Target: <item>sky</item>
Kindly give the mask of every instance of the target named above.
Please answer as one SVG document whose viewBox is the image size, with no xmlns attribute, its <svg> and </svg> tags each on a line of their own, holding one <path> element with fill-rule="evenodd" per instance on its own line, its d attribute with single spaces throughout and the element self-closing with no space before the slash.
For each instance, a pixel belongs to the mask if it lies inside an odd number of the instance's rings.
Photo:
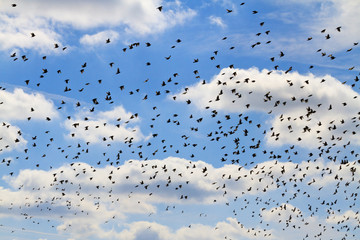
<svg viewBox="0 0 360 240">
<path fill-rule="evenodd" d="M 356 239 L 360 235 L 359 202 L 359 182 L 360 109 L 359 80 L 360 2 L 356 0 L 241 0 L 171 0 L 78 0 L 46 1 L 0 0 L 0 239 L 31 240 L 125 239 L 130 240 L 202 239 L 207 240 L 229 239 L 238 240 L 263 239 Z"/>
</svg>

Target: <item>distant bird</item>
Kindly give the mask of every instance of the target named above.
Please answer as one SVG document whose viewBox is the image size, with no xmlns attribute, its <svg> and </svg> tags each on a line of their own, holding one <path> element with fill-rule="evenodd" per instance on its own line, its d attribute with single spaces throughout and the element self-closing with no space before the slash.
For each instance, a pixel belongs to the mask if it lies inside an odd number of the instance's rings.
<svg viewBox="0 0 360 240">
<path fill-rule="evenodd" d="M 156 8 L 161 12 L 163 8 L 163 6 L 159 6 L 159 7 Z"/>
</svg>

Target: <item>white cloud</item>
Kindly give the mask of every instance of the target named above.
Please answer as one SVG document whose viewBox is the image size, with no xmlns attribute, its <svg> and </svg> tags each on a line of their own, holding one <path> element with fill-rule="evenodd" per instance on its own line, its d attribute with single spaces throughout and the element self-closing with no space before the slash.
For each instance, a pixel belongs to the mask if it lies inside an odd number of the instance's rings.
<svg viewBox="0 0 360 240">
<path fill-rule="evenodd" d="M 256 68 L 244 69 L 225 68 L 219 74 L 213 77 L 209 83 L 204 85 L 200 82 L 188 88 L 187 92 L 177 94 L 177 99 L 184 101 L 190 99 L 197 108 L 204 109 L 208 106 L 215 109 L 231 113 L 241 113 L 251 111 L 269 113 L 271 118 L 270 123 L 273 130 L 268 132 L 266 136 L 268 144 L 276 145 L 291 144 L 299 144 L 304 147 L 315 148 L 326 141 L 333 143 L 342 144 L 350 141 L 355 145 L 360 145 L 360 137 L 352 132 L 357 130 L 358 107 L 360 96 L 347 85 L 343 84 L 329 75 L 318 77 L 312 74 L 302 75 L 296 72 L 273 71 L 270 75 L 268 69 L 260 71 Z M 335 124 L 337 129 L 332 129 Z M 299 136 L 302 140 L 298 141 Z"/>
<path fill-rule="evenodd" d="M 280 40 L 285 43 L 277 45 L 283 50 L 287 49 L 290 54 L 294 54 L 293 57 L 297 57 L 301 55 L 309 54 L 309 50 L 313 51 L 320 48 L 325 52 L 333 54 L 350 48 L 354 42 L 360 41 L 360 28 L 359 30 L 360 19 L 356 16 L 360 8 L 360 2 L 356 0 L 316 0 L 292 1 L 277 0 L 276 3 L 280 5 L 276 12 L 271 13 L 267 16 L 274 19 L 281 20 L 286 23 L 295 24 L 299 26 L 302 33 L 309 34 L 300 36 L 288 34 L 290 35 Z M 306 41 L 307 37 L 312 37 L 309 45 Z M 335 29 L 341 25 L 341 33 Z M 326 34 L 330 34 L 330 39 L 325 39 Z M 322 29 L 326 29 L 326 33 L 321 33 Z M 272 43 L 277 44 L 276 40 Z"/>
<path fill-rule="evenodd" d="M 344 236 L 344 232 L 333 229 L 331 224 L 327 224 L 325 220 L 320 218 L 317 216 L 307 216 L 300 209 L 293 205 L 288 203 L 283 203 L 279 206 L 264 210 L 261 213 L 263 217 L 264 221 L 269 222 L 272 226 L 276 224 L 277 226 L 275 231 L 276 239 L 291 239 L 294 235 L 301 239 L 306 238 L 310 239 L 314 239 L 320 236 L 325 239 L 342 239 Z M 349 234 L 349 238 L 354 237 Z"/>
<path fill-rule="evenodd" d="M 221 17 L 217 17 L 212 15 L 212 16 L 209 17 L 210 23 L 218 26 L 223 28 L 227 26 L 226 25 L 223 21 Z"/>
<path fill-rule="evenodd" d="M 46 19 L 42 18 L 32 18 L 21 16 L 16 16 L 9 14 L 9 15 L 2 12 L 0 15 L 0 50 L 13 50 L 18 48 L 27 49 L 34 49 L 42 53 L 54 51 L 54 44 L 57 43 L 61 45 L 62 39 L 61 35 L 55 31 L 51 25 Z M 35 33 L 37 35 L 35 37 L 31 37 L 31 33 Z"/>
<path fill-rule="evenodd" d="M 332 214 L 327 217 L 326 221 L 327 223 L 336 224 L 346 225 L 349 224 L 353 226 L 357 226 L 360 224 L 359 213 L 360 212 L 355 212 L 351 210 L 348 210 L 341 214 L 338 214 L 334 212 L 332 212 Z"/>
<path fill-rule="evenodd" d="M 124 225 L 124 229 L 121 231 L 114 231 L 116 230 L 106 231 L 100 227 L 90 219 L 81 219 L 81 221 L 67 221 L 57 228 L 60 232 L 65 229 L 73 236 L 79 239 L 86 237 L 88 238 L 115 239 L 141 240 L 145 239 L 158 240 L 176 239 L 181 240 L 213 240 L 222 239 L 225 237 L 232 239 L 253 239 L 262 239 L 265 237 L 268 239 L 274 239 L 272 236 L 271 231 L 264 231 L 263 229 L 255 228 L 248 228 L 241 224 L 234 218 L 227 218 L 226 221 L 222 221 L 217 223 L 213 226 L 201 224 L 191 224 L 191 227 L 186 226 L 174 230 L 164 225 L 155 222 L 143 221 L 132 222 Z M 72 227 L 66 227 L 70 225 Z"/>
<path fill-rule="evenodd" d="M 150 160 L 146 161 L 130 160 L 118 166 L 93 167 L 86 163 L 78 162 L 47 171 L 41 170 L 21 170 L 17 176 L 2 177 L 12 188 L 0 188 L 0 217 L 20 217 L 25 213 L 33 218 L 49 219 L 53 225 L 56 221 L 58 232 L 70 234 L 77 239 L 81 236 L 108 239 L 139 239 L 145 231 L 160 239 L 208 239 L 211 235 L 215 240 L 227 236 L 235 240 L 239 237 L 263 239 L 264 234 L 271 234 L 276 239 L 282 239 L 291 234 L 298 233 L 298 228 L 293 231 L 289 228 L 285 235 L 279 230 L 293 214 L 292 223 L 302 227 L 303 231 L 311 233 L 318 231 L 320 227 L 306 226 L 306 222 L 312 224 L 319 221 L 316 217 L 306 217 L 304 212 L 288 203 L 286 209 L 280 206 L 267 208 L 261 210 L 262 219 L 274 225 L 266 230 L 256 226 L 244 226 L 234 218 L 228 218 L 224 221 L 215 220 L 214 226 L 199 224 L 195 218 L 188 221 L 192 228 L 187 226 L 175 230 L 155 222 L 134 222 L 127 224 L 130 216 L 134 214 L 147 216 L 151 213 L 155 214 L 159 212 L 158 204 L 177 205 L 184 209 L 187 205 L 196 206 L 201 211 L 202 206 L 218 206 L 225 202 L 229 202 L 237 196 L 241 199 L 253 195 L 260 199 L 270 191 L 288 192 L 285 197 L 294 195 L 295 189 L 289 185 L 297 183 L 297 188 L 312 195 L 312 200 L 322 196 L 327 201 L 334 201 L 328 194 L 336 189 L 339 193 L 346 189 L 352 192 L 358 186 L 353 184 L 359 181 L 359 175 L 352 176 L 351 169 L 356 166 L 355 162 L 344 164 L 323 161 L 295 163 L 287 162 L 268 161 L 248 169 L 233 165 L 226 165 L 217 169 L 208 163 L 177 158 L 169 158 L 161 160 Z M 348 211 L 341 215 L 328 212 L 327 221 L 321 220 L 323 225 L 328 224 L 330 229 L 338 221 L 350 216 L 352 222 L 356 223 L 357 212 Z M 119 223 L 122 230 L 106 230 L 106 222 Z M 337 195 L 338 202 L 343 201 L 347 195 Z M 298 198 L 310 201 L 306 195 L 299 194 Z M 181 195 L 189 197 L 181 199 Z M 281 218 L 282 224 L 277 223 Z M 339 235 L 345 234 L 340 230 Z M 321 192 L 318 187 L 324 188 Z"/>
<path fill-rule="evenodd" d="M 149 138 L 144 136 L 139 126 L 134 124 L 140 119 L 132 113 L 125 110 L 121 105 L 109 111 L 100 111 L 96 113 L 92 113 L 88 114 L 88 111 L 82 111 L 72 118 L 65 121 L 65 128 L 72 134 L 74 134 L 73 138 L 77 139 L 81 139 L 87 142 L 94 143 L 102 142 L 105 137 L 107 143 L 114 141 L 117 142 L 125 142 L 129 143 L 136 142 Z"/>
<path fill-rule="evenodd" d="M 126 111 L 123 106 L 119 105 L 121 106 L 114 107 L 114 109 L 109 111 L 102 111 L 97 113 L 97 118 L 103 119 L 114 120 L 120 118 L 124 121 L 138 122 L 140 120 L 137 116 L 136 118 L 133 113 L 129 112 Z"/>
<path fill-rule="evenodd" d="M 96 45 L 105 43 L 107 39 L 110 39 L 111 43 L 112 42 L 116 41 L 119 37 L 119 35 L 117 32 L 110 30 L 106 30 L 108 31 L 102 31 L 92 35 L 87 34 L 80 38 L 80 42 L 81 44 L 90 45 Z"/>
<path fill-rule="evenodd" d="M 2 122 L 0 128 L 0 153 L 13 150 L 19 150 L 26 146 L 27 141 L 22 137 L 22 130 L 18 127 L 12 124 L 13 121 L 19 121 L 38 120 L 42 121 L 51 120 L 58 117 L 58 113 L 54 106 L 53 102 L 45 98 L 42 94 L 36 93 L 25 93 L 21 88 L 15 88 L 13 92 L 5 91 L 1 91 L 0 98 L 0 109 L 1 113 L 0 120 Z"/>
<path fill-rule="evenodd" d="M 54 43 L 63 41 L 66 36 L 66 28 L 75 28 L 83 31 L 91 29 L 106 27 L 107 28 L 118 28 L 128 34 L 135 35 L 145 35 L 163 32 L 165 30 L 178 24 L 182 24 L 196 14 L 194 10 L 184 7 L 177 1 L 168 3 L 164 3 L 160 0 L 151 0 L 147 1 L 135 0 L 127 0 L 115 1 L 111 0 L 101 1 L 87 1 L 86 4 L 80 0 L 66 0 L 61 2 L 41 0 L 37 0 L 30 2 L 20 2 L 17 7 L 5 6 L 0 16 L 0 43 L 2 50 L 16 48 L 33 49 L 44 51 L 51 49 Z M 84 43 L 96 43 L 95 39 L 91 40 L 87 34 L 80 40 Z M 162 13 L 156 8 L 164 4 Z M 33 38 L 29 37 L 32 31 L 37 35 Z M 117 36 L 113 31 L 112 36 Z M 94 35 L 96 39 L 100 35 Z"/>
<path fill-rule="evenodd" d="M 331 33 L 332 40 L 327 45 L 326 42 L 324 47 L 332 51 L 338 51 L 343 49 L 348 48 L 355 42 L 360 41 L 360 30 L 358 26 L 360 25 L 360 20 L 358 17 L 358 12 L 360 9 L 360 2 L 356 0 L 331 0 L 326 3 L 322 3 L 322 13 L 318 16 L 320 16 L 320 20 L 319 27 L 321 26 L 327 29 L 327 33 Z M 336 28 L 341 26 L 341 32 L 337 32 Z"/>
<path fill-rule="evenodd" d="M 354 161 L 344 165 L 319 159 L 315 162 L 309 162 L 305 161 L 300 163 L 269 161 L 259 164 L 251 168 L 245 168 L 233 165 L 225 165 L 219 168 L 215 168 L 210 164 L 200 161 L 193 162 L 185 159 L 171 157 L 161 160 L 150 160 L 146 161 L 132 160 L 127 161 L 119 167 L 111 166 L 95 168 L 85 163 L 75 163 L 71 166 L 64 166 L 50 171 L 36 170 L 22 170 L 17 177 L 3 177 L 14 188 L 22 186 L 21 191 L 27 192 L 34 188 L 45 188 L 38 193 L 41 195 L 51 193 L 55 196 L 61 196 L 58 187 L 60 180 L 67 180 L 72 184 L 66 190 L 67 196 L 74 197 L 77 187 L 80 186 L 84 195 L 88 192 L 93 192 L 96 186 L 102 186 L 98 191 L 99 197 L 111 189 L 115 199 L 119 195 L 124 199 L 124 205 L 128 204 L 132 205 L 137 199 L 145 204 L 145 208 L 124 208 L 123 211 L 144 213 L 148 211 L 156 211 L 154 207 L 148 204 L 155 203 L 212 204 L 214 199 L 220 202 L 225 202 L 237 196 L 240 197 L 246 194 L 252 195 L 263 194 L 267 191 L 274 191 L 283 186 L 277 179 L 287 182 L 298 181 L 299 188 L 317 189 L 322 187 L 330 189 L 340 182 L 355 182 L 360 180 L 358 175 L 353 176 L 351 169 L 357 168 Z M 186 200 L 180 199 L 182 195 L 189 195 Z M 129 196 L 133 199 L 129 202 L 125 201 Z M 180 189 L 175 188 L 182 184 Z M 226 190 L 228 195 L 223 195 Z M 147 196 L 152 192 L 152 197 Z M 19 198 L 18 202 L 23 201 Z"/>
<path fill-rule="evenodd" d="M 2 122 L 0 126 L 0 153 L 13 150 L 16 149 L 21 149 L 26 145 L 27 141 L 22 137 L 20 129 L 18 127 L 10 125 L 9 123 L 3 122 Z"/>
<path fill-rule="evenodd" d="M 227 218 L 226 221 L 218 222 L 215 226 L 211 226 L 202 224 L 192 224 L 189 228 L 188 226 L 180 228 L 175 231 L 173 231 L 166 226 L 153 222 L 148 222 L 144 221 L 138 222 L 134 222 L 130 224 L 126 224 L 127 228 L 116 236 L 120 239 L 139 240 L 143 239 L 164 240 L 168 239 L 189 240 L 214 240 L 227 238 L 228 239 L 262 239 L 265 237 L 268 239 L 273 239 L 271 236 L 271 231 L 267 231 L 257 228 L 255 229 L 247 228 L 241 224 L 234 218 Z"/>
<path fill-rule="evenodd" d="M 47 117 L 52 118 L 58 118 L 58 113 L 54 106 L 53 102 L 45 98 L 42 94 L 38 93 L 25 93 L 21 88 L 14 88 L 13 92 L 5 91 L 1 91 L 0 100 L 0 110 L 2 113 L 0 117 L 0 120 L 6 121 L 23 120 L 27 120 L 28 116 L 33 120 L 46 120 Z"/>
</svg>

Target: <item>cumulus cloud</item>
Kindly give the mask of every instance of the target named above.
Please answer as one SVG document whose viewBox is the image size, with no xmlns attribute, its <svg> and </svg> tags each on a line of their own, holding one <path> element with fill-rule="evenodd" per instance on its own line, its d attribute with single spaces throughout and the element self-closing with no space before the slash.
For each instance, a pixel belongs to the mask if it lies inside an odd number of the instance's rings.
<svg viewBox="0 0 360 240">
<path fill-rule="evenodd" d="M 320 221 L 319 220 L 289 203 L 274 206 L 276 202 L 261 210 L 261 218 L 274 226 L 264 228 L 245 226 L 234 218 L 227 218 L 225 222 L 217 219 L 213 226 L 199 224 L 196 219 L 190 221 L 191 227 L 186 226 L 176 230 L 155 222 L 134 222 L 126 224 L 128 218 L 134 214 L 148 215 L 157 213 L 159 204 L 187 206 L 198 206 L 200 212 L 201 206 L 219 206 L 225 202 L 229 203 L 234 199 L 255 196 L 259 202 L 270 191 L 279 191 L 294 199 L 294 194 L 297 187 L 308 194 L 298 194 L 298 200 L 307 202 L 310 193 L 313 200 L 319 197 L 323 201 L 334 203 L 335 199 L 329 197 L 329 193 L 336 191 L 355 191 L 360 175 L 354 175 L 355 161 L 344 164 L 323 161 L 294 163 L 288 162 L 267 161 L 250 168 L 228 165 L 217 168 L 202 161 L 191 161 L 184 159 L 171 157 L 161 160 L 150 160 L 146 161 L 130 160 L 121 165 L 116 166 L 94 167 L 82 162 L 77 162 L 47 171 L 43 170 L 21 170 L 17 176 L 2 177 L 11 187 L 0 189 L 0 201 L 0 217 L 26 217 L 48 219 L 52 222 L 61 222 L 55 228 L 61 233 L 70 233 L 74 238 L 82 236 L 109 239 L 118 238 L 141 239 L 145 231 L 158 239 L 209 239 L 209 235 L 204 233 L 212 232 L 215 240 L 227 236 L 235 239 L 239 236 L 251 239 L 272 236 L 276 239 L 286 239 L 279 229 L 288 224 L 300 226 L 300 230 L 289 228 L 286 235 L 302 232 L 312 234 L 322 229 L 312 223 Z M 333 226 L 349 217 L 352 225 L 357 223 L 358 214 L 350 210 L 337 214 L 328 212 L 326 221 L 321 219 L 323 225 Z M 107 230 L 106 223 L 119 223 L 122 230 Z M 349 199 L 345 195 L 334 196 L 339 202 L 345 199 L 356 202 L 355 198 Z M 345 234 L 341 230 L 337 236 Z"/>
<path fill-rule="evenodd" d="M 69 27 L 78 29 L 83 31 L 102 27 L 111 28 L 117 27 L 127 34 L 138 35 L 144 35 L 158 33 L 162 32 L 166 29 L 182 23 L 196 14 L 194 10 L 184 7 L 177 1 L 168 3 L 164 3 L 159 0 L 144 1 L 138 0 L 128 0 L 114 1 L 110 0 L 102 1 L 90 1 L 85 4 L 80 0 L 73 1 L 67 0 L 60 3 L 55 1 L 35 0 L 37 1 L 19 3 L 17 7 L 6 6 L 0 14 L 0 43 L 2 50 L 15 48 L 34 49 L 42 51 L 46 51 L 53 48 L 55 42 L 66 41 L 60 36 L 65 33 L 64 29 Z M 91 44 L 98 43 L 98 38 L 109 32 L 105 31 L 94 35 L 84 35 L 81 40 L 82 43 Z M 163 4 L 163 12 L 158 11 L 157 7 Z M 31 39 L 30 32 L 34 32 L 36 36 Z M 115 32 L 111 32 L 112 37 L 119 35 Z"/>
<path fill-rule="evenodd" d="M 34 120 L 46 120 L 47 117 L 52 118 L 58 118 L 58 113 L 54 106 L 53 102 L 45 98 L 45 96 L 39 93 L 27 93 L 19 88 L 15 88 L 12 92 L 6 91 L 2 91 L 0 97 L 0 110 L 2 113 L 0 120 L 7 121 L 21 120 L 25 120 L 29 117 Z"/>
<path fill-rule="evenodd" d="M 193 224 L 189 227 L 182 227 L 173 232 L 169 227 L 153 222 L 135 222 L 126 225 L 128 229 L 124 230 L 117 235 L 119 239 L 139 240 L 143 239 L 166 240 L 166 239 L 193 240 L 197 239 L 204 240 L 209 240 L 222 239 L 225 237 L 231 239 L 252 239 L 262 239 L 265 237 L 268 239 L 273 239 L 271 235 L 271 231 L 267 231 L 262 229 L 256 228 L 257 229 L 248 228 L 241 224 L 234 218 L 227 218 L 226 221 L 217 222 L 215 226 L 211 226 L 202 224 Z"/>
<path fill-rule="evenodd" d="M 34 49 L 42 53 L 46 52 L 50 52 L 54 51 L 54 44 L 57 43 L 61 45 L 62 39 L 61 35 L 59 33 L 55 32 L 50 23 L 46 20 L 42 18 L 32 18 L 20 16 L 15 16 L 11 14 L 7 14 L 3 12 L 0 12 L 0 50 L 13 50 L 18 48 L 25 49 Z M 36 37 L 31 37 L 31 33 L 35 33 Z"/>
<path fill-rule="evenodd" d="M 190 100 L 197 108 L 202 109 L 208 107 L 228 113 L 261 112 L 270 115 L 269 121 L 272 128 L 266 135 L 267 143 L 279 146 L 285 144 L 299 144 L 304 147 L 315 148 L 326 142 L 345 144 L 349 141 L 356 145 L 360 145 L 360 137 L 356 135 L 358 114 L 359 94 L 352 90 L 350 86 L 343 84 L 333 77 L 328 75 L 319 77 L 312 74 L 302 75 L 296 72 L 272 71 L 265 69 L 261 71 L 256 68 L 245 69 L 225 68 L 219 74 L 213 77 L 209 83 L 204 85 L 200 82 L 188 87 L 188 91 L 176 95 L 178 100 L 185 101 Z"/>
<path fill-rule="evenodd" d="M 215 226 L 200 224 L 192 224 L 190 226 L 183 227 L 176 229 L 172 229 L 165 225 L 154 222 L 142 221 L 132 222 L 124 225 L 124 230 L 120 231 L 110 230 L 112 231 L 107 231 L 101 228 L 97 225 L 88 220 L 84 219 L 81 221 L 69 221 L 58 227 L 58 230 L 64 230 L 67 226 L 71 226 L 71 228 L 67 227 L 72 236 L 78 239 L 85 237 L 107 239 L 118 239 L 141 240 L 147 239 L 156 240 L 178 239 L 181 240 L 214 240 L 221 239 L 225 237 L 232 239 L 253 239 L 262 239 L 265 237 L 268 239 L 274 239 L 271 234 L 272 230 L 268 231 L 258 228 L 249 228 L 240 223 L 234 218 L 227 218 L 226 221 L 222 221 L 215 224 Z"/>
<path fill-rule="evenodd" d="M 333 228 L 332 229 L 332 224 L 327 224 L 327 221 L 316 216 L 309 216 L 302 212 L 302 210 L 288 203 L 284 203 L 279 206 L 264 210 L 261 213 L 263 217 L 264 221 L 269 222 L 271 225 L 276 224 L 279 226 L 276 232 L 277 236 L 276 239 L 288 239 L 294 236 L 301 238 L 305 238 L 314 239 L 320 236 L 327 239 L 339 239 L 344 238 L 344 233 Z M 345 235 L 349 238 L 353 239 L 354 235 L 346 234 Z M 284 229 L 281 232 L 280 228 Z"/>
<path fill-rule="evenodd" d="M 279 181 L 290 182 L 296 179 L 301 180 L 299 184 L 305 188 L 317 188 L 327 186 L 333 186 L 339 181 L 355 181 L 351 169 L 356 168 L 353 162 L 343 165 L 337 163 L 320 160 L 316 162 L 303 162 L 299 164 L 289 162 L 283 163 L 272 161 L 265 162 L 248 169 L 233 165 L 228 165 L 218 168 L 202 161 L 192 162 L 185 159 L 170 157 L 163 160 L 149 160 L 145 162 L 137 160 L 126 161 L 121 167 L 109 166 L 102 168 L 95 168 L 85 163 L 75 163 L 70 166 L 65 166 L 51 171 L 31 170 L 22 170 L 17 178 L 4 177 L 14 188 L 21 186 L 23 191 L 29 191 L 33 188 L 46 187 L 55 192 L 53 181 L 57 184 L 62 180 L 67 180 L 75 185 L 66 190 L 68 194 L 72 194 L 78 185 L 85 191 L 89 191 L 97 186 L 102 186 L 98 191 L 102 194 L 111 189 L 114 195 L 120 194 L 128 197 L 128 194 L 143 201 L 150 203 L 171 202 L 177 203 L 210 204 L 216 201 L 224 202 L 237 196 L 259 194 L 275 190 L 283 186 Z M 144 197 L 151 193 L 151 197 Z"/>
<path fill-rule="evenodd" d="M 0 98 L 0 110 L 1 112 L 0 121 L 2 121 L 0 128 L 0 152 L 22 149 L 26 145 L 27 141 L 23 138 L 21 129 L 11 123 L 14 121 L 37 120 L 43 121 L 59 117 L 58 113 L 52 101 L 45 98 L 42 94 L 36 93 L 25 93 L 21 88 L 15 88 L 13 92 L 5 91 L 1 91 Z"/>
<path fill-rule="evenodd" d="M 140 120 L 137 115 L 127 111 L 121 106 L 116 106 L 113 110 L 107 111 L 100 111 L 96 113 L 88 114 L 88 111 L 83 111 L 77 114 L 71 119 L 66 120 L 64 124 L 66 129 L 69 131 L 73 138 L 77 139 L 81 139 L 87 142 L 96 143 L 108 141 L 122 142 L 129 143 L 136 142 L 149 138 L 143 135 L 139 126 L 134 124 Z"/>
<path fill-rule="evenodd" d="M 332 212 L 332 214 L 331 215 L 327 217 L 326 222 L 329 223 L 336 224 L 340 224 L 343 226 L 347 225 L 348 224 L 352 226 L 358 226 L 360 223 L 359 217 L 359 213 L 351 210 L 348 210 L 343 213 L 339 214 Z"/>
<path fill-rule="evenodd" d="M 15 126 L 10 125 L 9 123 L 3 122 L 0 127 L 0 153 L 3 152 L 10 151 L 16 149 L 21 149 L 25 146 L 26 146 L 27 141 L 22 137 L 22 134 L 19 128 Z"/>
</svg>

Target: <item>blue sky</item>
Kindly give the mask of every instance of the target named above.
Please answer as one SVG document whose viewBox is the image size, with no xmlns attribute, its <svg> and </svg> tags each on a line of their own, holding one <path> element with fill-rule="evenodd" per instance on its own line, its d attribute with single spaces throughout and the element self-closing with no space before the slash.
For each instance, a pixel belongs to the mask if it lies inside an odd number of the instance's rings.
<svg viewBox="0 0 360 240">
<path fill-rule="evenodd" d="M 208 1 L 116 0 L 90 1 L 14 1 L 0 0 L 0 161 L 0 239 L 65 240 L 90 239 L 152 239 L 291 239 L 294 235 L 298 239 L 355 239 L 359 234 L 359 209 L 357 195 L 359 191 L 359 101 L 358 68 L 360 32 L 358 14 L 360 4 L 357 0 L 255 1 L 212 0 Z"/>
</svg>

